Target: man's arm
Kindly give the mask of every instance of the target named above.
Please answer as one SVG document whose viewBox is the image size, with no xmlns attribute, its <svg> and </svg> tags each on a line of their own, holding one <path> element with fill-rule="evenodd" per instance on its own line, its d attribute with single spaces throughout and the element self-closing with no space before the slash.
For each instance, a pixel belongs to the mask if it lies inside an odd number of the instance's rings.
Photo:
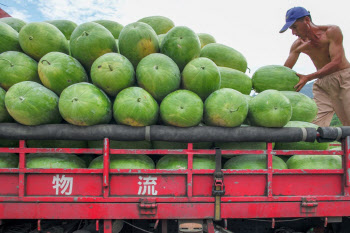
<svg viewBox="0 0 350 233">
<path fill-rule="evenodd" d="M 288 67 L 288 68 L 292 69 L 296 63 L 299 57 L 300 53 L 297 49 L 298 47 L 298 41 L 295 41 L 291 47 L 289 55 L 285 63 L 284 62 L 284 66 Z"/>
<path fill-rule="evenodd" d="M 317 71 L 311 74 L 307 75 L 303 75 L 297 74 L 301 78 L 300 79 L 299 83 L 295 86 L 296 90 L 297 91 L 301 91 L 300 90 L 307 82 L 312 80 L 314 79 L 321 78 L 325 76 L 333 73 L 339 70 L 340 68 L 340 64 L 342 63 L 342 59 L 345 57 L 344 53 L 343 44 L 342 46 L 343 38 L 342 33 L 339 27 L 335 26 L 331 26 L 326 32 L 327 35 L 329 39 L 329 52 L 331 61 L 323 67 Z"/>
</svg>

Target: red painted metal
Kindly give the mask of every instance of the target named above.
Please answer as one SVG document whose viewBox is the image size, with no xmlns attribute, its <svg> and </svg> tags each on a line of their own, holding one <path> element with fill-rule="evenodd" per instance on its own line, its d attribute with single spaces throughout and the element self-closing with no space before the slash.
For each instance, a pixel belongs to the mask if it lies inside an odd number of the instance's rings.
<svg viewBox="0 0 350 233">
<path fill-rule="evenodd" d="M 104 220 L 104 233 L 112 233 L 112 221 L 111 219 L 108 219 Z"/>
<path fill-rule="evenodd" d="M 214 169 L 200 170 L 193 169 L 193 154 L 215 154 L 215 150 L 194 150 L 192 144 L 188 143 L 188 148 L 183 150 L 118 150 L 109 148 L 109 141 L 106 137 L 103 149 L 92 149 L 82 148 L 78 149 L 62 148 L 25 148 L 25 140 L 20 140 L 19 148 L 0 148 L 0 153 L 19 153 L 19 168 L 13 169 L 0 169 L 0 219 L 97 219 L 96 228 L 99 228 L 99 218 L 104 220 L 104 232 L 111 232 L 112 223 L 110 219 L 162 219 L 162 231 L 166 232 L 167 225 L 165 219 L 214 219 L 214 199 L 212 195 L 213 175 Z M 343 151 L 285 151 L 272 149 L 272 143 L 267 143 L 267 150 L 223 150 L 221 154 L 267 154 L 267 169 L 253 170 L 223 170 L 226 190 L 225 194 L 221 199 L 221 215 L 222 219 L 235 218 L 269 218 L 350 216 L 350 140 L 348 136 L 343 142 Z M 29 153 L 52 153 L 97 154 L 103 155 L 104 169 L 25 169 L 25 155 Z M 109 169 L 109 159 L 111 154 L 178 154 L 188 154 L 188 169 L 178 170 L 138 169 Z M 283 170 L 273 169 L 272 157 L 277 154 L 281 155 L 304 154 L 326 154 L 343 156 L 343 169 L 325 170 L 297 169 Z M 64 182 L 72 184 L 65 187 Z"/>
<path fill-rule="evenodd" d="M 11 15 L 10 15 L 2 9 L 0 7 L 0 18 L 9 17 L 11 17 Z"/>
</svg>

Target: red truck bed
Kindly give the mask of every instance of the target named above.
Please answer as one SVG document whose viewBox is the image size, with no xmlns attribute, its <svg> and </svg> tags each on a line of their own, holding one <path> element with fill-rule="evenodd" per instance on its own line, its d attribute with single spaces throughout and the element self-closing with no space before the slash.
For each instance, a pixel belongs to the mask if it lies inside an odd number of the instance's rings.
<svg viewBox="0 0 350 233">
<path fill-rule="evenodd" d="M 0 169 L 0 219 L 106 219 L 104 227 L 106 233 L 112 232 L 110 228 L 112 219 L 214 219 L 215 199 L 212 193 L 214 181 L 213 175 L 215 170 L 196 170 L 192 169 L 193 154 L 215 154 L 216 150 L 194 150 L 190 142 L 187 150 L 122 150 L 109 148 L 109 139 L 105 138 L 104 143 L 104 149 L 37 148 L 25 148 L 25 140 L 20 140 L 20 146 L 16 148 L 0 148 L 0 153 L 20 153 L 20 159 L 19 168 Z M 225 193 L 221 198 L 220 218 L 224 219 L 237 218 L 270 218 L 350 216 L 350 190 L 349 167 L 350 139 L 347 135 L 342 141 L 343 150 L 313 151 L 280 151 L 272 149 L 272 143 L 268 143 L 267 150 L 222 150 L 222 154 L 268 154 L 268 169 L 256 170 L 223 170 Z M 86 154 L 104 154 L 104 169 L 25 169 L 25 157 L 26 153 L 63 153 Z M 109 169 L 109 154 L 188 154 L 188 169 L 184 170 L 134 169 Z M 306 154 L 327 154 L 343 156 L 343 169 L 325 170 L 280 170 L 272 169 L 272 158 L 274 154 L 283 155 Z M 213 228 L 208 232 L 214 232 Z"/>
</svg>

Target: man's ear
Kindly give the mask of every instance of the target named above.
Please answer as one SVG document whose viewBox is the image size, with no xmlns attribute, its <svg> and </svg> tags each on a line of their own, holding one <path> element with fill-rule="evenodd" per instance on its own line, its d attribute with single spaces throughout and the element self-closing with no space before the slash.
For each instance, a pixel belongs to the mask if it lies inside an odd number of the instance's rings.
<svg viewBox="0 0 350 233">
<path fill-rule="evenodd" d="M 304 16 L 304 22 L 308 24 L 309 26 L 311 24 L 311 20 L 310 17 L 306 16 L 305 18 Z"/>
<path fill-rule="evenodd" d="M 311 26 L 311 21 L 309 17 L 307 15 L 304 19 L 304 22 L 307 26 L 309 29 Z"/>
</svg>

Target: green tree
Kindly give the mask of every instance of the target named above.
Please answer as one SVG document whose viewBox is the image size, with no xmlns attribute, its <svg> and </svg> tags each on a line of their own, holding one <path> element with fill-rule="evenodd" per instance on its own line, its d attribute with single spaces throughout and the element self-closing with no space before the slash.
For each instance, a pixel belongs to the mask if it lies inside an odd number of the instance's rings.
<svg viewBox="0 0 350 233">
<path fill-rule="evenodd" d="M 330 126 L 336 127 L 343 126 L 338 117 L 336 114 L 334 114 L 330 124 Z"/>
</svg>

